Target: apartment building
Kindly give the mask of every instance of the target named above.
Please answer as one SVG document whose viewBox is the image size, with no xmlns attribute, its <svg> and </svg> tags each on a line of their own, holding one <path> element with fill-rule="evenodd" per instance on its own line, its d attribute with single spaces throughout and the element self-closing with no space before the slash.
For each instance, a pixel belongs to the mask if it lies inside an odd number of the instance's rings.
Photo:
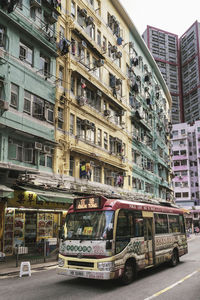
<svg viewBox="0 0 200 300">
<path fill-rule="evenodd" d="M 60 44 L 64 36 L 68 49 L 66 54 L 60 56 L 57 61 L 57 72 L 60 79 L 57 96 L 57 113 L 56 136 L 58 144 L 55 165 L 55 172 L 62 175 L 64 185 L 80 191 L 104 191 L 104 193 L 116 193 L 120 194 L 129 193 L 133 195 L 140 194 L 169 199 L 170 193 L 168 156 L 168 116 L 168 111 L 171 104 L 171 98 L 161 75 L 145 44 L 135 28 L 131 20 L 118 1 L 108 1 L 105 7 L 101 1 L 69 1 L 65 9 L 68 13 L 68 17 L 62 16 L 59 23 Z"/>
<path fill-rule="evenodd" d="M 172 157 L 173 163 L 172 167 L 174 174 L 173 183 L 176 203 L 182 206 L 186 206 L 191 207 L 200 205 L 200 188 L 199 190 L 200 180 L 199 176 L 200 172 L 200 162 L 199 158 L 200 154 L 200 121 L 196 121 L 192 124 L 185 123 L 177 124 L 173 125 L 171 144 L 172 142 Z"/>
<path fill-rule="evenodd" d="M 55 136 L 54 118 L 55 96 L 56 66 L 57 49 L 56 44 L 56 24 L 60 11 L 58 3 L 53 4 L 46 1 L 21 1 L 12 0 L 0 2 L 0 249 L 8 255 L 12 255 L 16 245 L 29 245 L 41 241 L 45 236 L 53 237 L 57 234 L 53 231 L 54 225 L 58 230 L 60 213 L 54 213 L 56 209 L 63 210 L 63 205 L 51 205 L 50 200 L 55 199 L 55 194 L 48 193 L 48 202 L 39 197 L 39 189 L 37 198 L 33 190 L 27 193 L 23 183 L 30 182 L 37 177 L 40 184 L 44 186 L 49 181 L 54 182 L 53 163 L 53 153 L 56 145 Z M 44 213 L 44 209 L 49 209 L 49 216 Z M 49 220 L 49 229 L 46 228 L 47 216 Z M 43 228 L 39 229 L 38 224 L 44 224 Z M 44 218 L 43 223 L 38 218 Z"/>
<path fill-rule="evenodd" d="M 150 52 L 120 2 L 111 0 L 102 1 L 98 0 L 66 1 L 36 0 L 23 0 L 15 2 L 3 1 L 0 10 L 1 42 L 0 73 L 1 83 L 1 106 L 0 127 L 1 132 L 0 157 L 1 175 L 3 185 L 0 189 L 1 194 L 0 221 L 3 228 L 0 233 L 1 247 L 8 254 L 12 254 L 15 245 L 27 245 L 31 241 L 37 244 L 41 239 L 57 236 L 63 213 L 73 201 L 74 195 L 101 193 L 108 196 L 124 197 L 135 200 L 144 199 L 157 199 L 161 201 L 172 201 L 171 175 L 169 162 L 169 142 L 170 126 L 168 113 L 171 108 L 171 96 L 163 77 Z M 14 227 L 15 221 L 20 221 L 21 229 Z M 30 235 L 30 220 L 35 220 Z M 12 227 L 7 226 L 7 221 L 11 221 Z M 31 207 L 32 213 L 25 211 Z M 25 237 L 20 231 L 26 232 Z"/>
<path fill-rule="evenodd" d="M 200 87 L 199 83 L 200 79 L 200 58 L 199 43 L 200 29 L 199 27 L 200 25 L 197 20 L 180 38 L 180 45 L 182 76 L 183 101 L 184 105 L 184 122 L 193 122 L 200 119 Z"/>
<path fill-rule="evenodd" d="M 169 89 L 172 97 L 172 102 L 171 119 L 173 124 L 183 122 L 182 100 L 181 87 L 180 65 L 179 54 L 179 43 L 178 36 L 174 34 L 148 25 L 147 28 L 143 34 L 143 37 L 158 66 Z"/>
</svg>

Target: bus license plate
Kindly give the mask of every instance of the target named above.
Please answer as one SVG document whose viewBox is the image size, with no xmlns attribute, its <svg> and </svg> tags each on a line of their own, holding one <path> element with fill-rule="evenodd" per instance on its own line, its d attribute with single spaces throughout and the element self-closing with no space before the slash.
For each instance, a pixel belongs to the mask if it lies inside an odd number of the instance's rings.
<svg viewBox="0 0 200 300">
<path fill-rule="evenodd" d="M 70 271 L 70 275 L 77 276 L 84 276 L 84 272 L 82 271 Z"/>
</svg>

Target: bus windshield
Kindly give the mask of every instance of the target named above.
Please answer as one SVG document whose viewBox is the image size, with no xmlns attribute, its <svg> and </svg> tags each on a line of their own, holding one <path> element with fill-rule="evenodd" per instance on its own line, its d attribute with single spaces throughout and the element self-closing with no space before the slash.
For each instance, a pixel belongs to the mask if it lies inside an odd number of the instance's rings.
<svg viewBox="0 0 200 300">
<path fill-rule="evenodd" d="M 113 238 L 113 229 L 114 211 L 87 211 L 89 212 L 84 212 L 72 213 L 68 214 L 66 218 L 66 223 L 65 225 L 67 230 L 65 240 L 73 239 L 80 240 L 104 240 Z"/>
</svg>

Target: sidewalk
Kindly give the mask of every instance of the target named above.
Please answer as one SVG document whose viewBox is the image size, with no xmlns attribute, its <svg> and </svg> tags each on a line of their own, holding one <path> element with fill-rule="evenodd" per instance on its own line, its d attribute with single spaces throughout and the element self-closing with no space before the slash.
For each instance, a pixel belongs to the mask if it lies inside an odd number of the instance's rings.
<svg viewBox="0 0 200 300">
<path fill-rule="evenodd" d="M 9 265 L 9 263 L 4 262 L 0 262 L 0 279 L 2 275 L 3 276 L 15 275 L 19 274 L 20 268 L 20 264 L 19 267 L 13 267 L 13 265 Z M 32 264 L 31 266 L 31 270 L 41 270 L 50 267 L 55 266 L 57 265 L 57 261 L 35 264 Z"/>
</svg>

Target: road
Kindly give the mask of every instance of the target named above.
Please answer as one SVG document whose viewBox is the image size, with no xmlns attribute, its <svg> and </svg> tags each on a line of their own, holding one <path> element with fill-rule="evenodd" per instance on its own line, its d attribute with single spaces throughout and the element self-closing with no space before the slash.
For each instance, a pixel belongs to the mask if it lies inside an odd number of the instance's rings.
<svg viewBox="0 0 200 300">
<path fill-rule="evenodd" d="M 200 236 L 196 236 L 193 240 L 189 241 L 189 253 L 181 258 L 180 263 L 174 268 L 170 268 L 165 265 L 159 266 L 158 268 L 140 272 L 136 281 L 127 286 L 121 286 L 118 281 L 101 281 L 77 278 L 64 277 L 56 274 L 56 270 L 54 269 L 33 273 L 31 277 L 17 277 L 0 279 L 0 300 L 31 300 L 52 299 L 59 300 L 63 299 L 72 300 L 109 300 L 113 299 L 128 300 L 149 300 L 153 299 L 158 300 L 200 300 Z"/>
</svg>

